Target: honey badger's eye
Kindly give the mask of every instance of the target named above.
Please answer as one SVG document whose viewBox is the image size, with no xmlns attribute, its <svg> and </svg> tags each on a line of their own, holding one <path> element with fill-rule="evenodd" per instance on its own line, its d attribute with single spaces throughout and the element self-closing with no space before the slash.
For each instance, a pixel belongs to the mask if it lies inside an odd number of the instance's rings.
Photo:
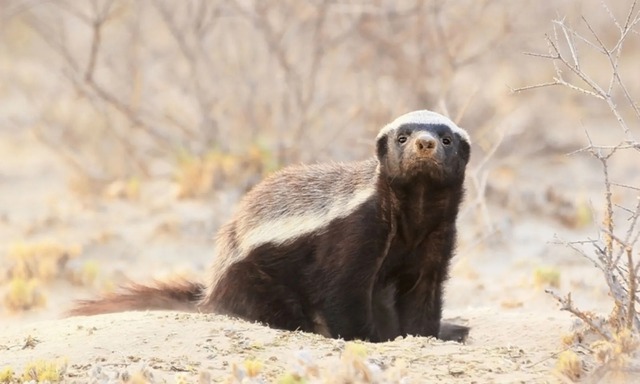
<svg viewBox="0 0 640 384">
<path fill-rule="evenodd" d="M 452 141 L 450 137 L 445 137 L 443 138 L 442 139 L 442 143 L 445 145 L 450 145 Z"/>
<path fill-rule="evenodd" d="M 400 135 L 397 139 L 398 142 L 402 144 L 406 142 L 407 141 L 407 137 L 403 135 Z"/>
</svg>

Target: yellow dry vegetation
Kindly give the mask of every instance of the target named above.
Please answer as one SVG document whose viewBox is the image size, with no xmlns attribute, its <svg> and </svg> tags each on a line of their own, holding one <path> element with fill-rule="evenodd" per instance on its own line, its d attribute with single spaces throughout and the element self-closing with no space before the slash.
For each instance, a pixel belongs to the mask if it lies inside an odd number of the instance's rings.
<svg viewBox="0 0 640 384">
<path fill-rule="evenodd" d="M 81 245 L 66 245 L 58 242 L 48 241 L 43 242 L 23 243 L 16 243 L 9 247 L 7 254 L 7 259 L 10 265 L 8 274 L 10 279 L 37 279 L 45 281 L 50 281 L 61 276 L 67 263 L 70 259 L 78 257 L 82 251 Z"/>
<path fill-rule="evenodd" d="M 15 375 L 12 367 L 5 367 L 1 369 L 0 370 L 0 383 L 5 384 L 11 383 L 14 381 Z"/>
<path fill-rule="evenodd" d="M 26 382 L 30 381 L 56 383 L 61 382 L 67 367 L 67 362 L 64 360 L 38 360 L 29 363 L 26 365 L 21 379 Z"/>
<path fill-rule="evenodd" d="M 535 269 L 533 275 L 534 285 L 539 288 L 548 287 L 559 288 L 561 280 L 561 274 L 559 269 L 552 267 L 541 266 Z"/>
<path fill-rule="evenodd" d="M 559 354 L 558 359 L 556 365 L 557 370 L 563 375 L 567 377 L 573 381 L 577 381 L 582 377 L 583 373 L 583 364 L 581 360 L 575 352 L 571 350 L 566 350 Z"/>
<path fill-rule="evenodd" d="M 42 307 L 46 304 L 46 296 L 44 295 L 37 279 L 24 279 L 19 277 L 12 279 L 9 283 L 9 288 L 7 293 L 6 293 L 3 301 L 5 308 L 12 312 L 16 312 L 23 311 L 35 308 Z"/>
<path fill-rule="evenodd" d="M 184 151 L 177 156 L 177 165 L 174 179 L 178 186 L 178 198 L 192 198 L 205 196 L 226 183 L 232 180 L 234 185 L 245 188 L 256 182 L 267 173 L 277 168 L 277 164 L 269 151 L 257 145 L 251 145 L 245 152 L 237 154 L 218 150 L 212 150 L 200 156 Z"/>
<path fill-rule="evenodd" d="M 7 264 L 5 276 L 7 287 L 3 299 L 4 306 L 11 312 L 17 312 L 42 307 L 46 304 L 46 296 L 42 286 L 56 279 L 63 278 L 75 284 L 87 286 L 93 284 L 96 280 L 99 270 L 97 263 L 90 261 L 85 262 L 79 270 L 71 271 L 66 268 L 69 260 L 79 257 L 83 248 L 79 245 L 67 245 L 59 242 L 49 241 L 39 241 L 37 242 L 20 242 L 9 246 L 5 258 Z"/>
</svg>

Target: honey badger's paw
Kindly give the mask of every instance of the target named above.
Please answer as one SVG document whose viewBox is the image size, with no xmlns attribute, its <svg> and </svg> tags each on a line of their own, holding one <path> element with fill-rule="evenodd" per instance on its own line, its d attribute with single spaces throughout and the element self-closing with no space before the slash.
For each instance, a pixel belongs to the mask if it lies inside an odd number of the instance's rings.
<svg viewBox="0 0 640 384">
<path fill-rule="evenodd" d="M 454 341 L 462 343 L 466 342 L 470 329 L 469 327 L 448 323 L 442 322 L 440 328 L 438 338 L 445 341 Z"/>
</svg>

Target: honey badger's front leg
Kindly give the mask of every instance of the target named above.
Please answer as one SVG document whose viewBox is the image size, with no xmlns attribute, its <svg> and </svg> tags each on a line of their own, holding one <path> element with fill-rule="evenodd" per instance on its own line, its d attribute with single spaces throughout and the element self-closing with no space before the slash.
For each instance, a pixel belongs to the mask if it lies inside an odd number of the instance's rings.
<svg viewBox="0 0 640 384">
<path fill-rule="evenodd" d="M 402 335 L 416 335 L 436 337 L 443 340 L 465 341 L 469 331 L 468 327 L 445 323 L 441 323 L 443 286 L 448 274 L 448 266 L 453 253 L 455 231 L 453 227 L 446 228 L 433 232 L 416 252 L 417 262 L 398 280 L 398 291 L 396 304 Z"/>
<path fill-rule="evenodd" d="M 315 284 L 322 295 L 320 302 L 322 303 L 320 313 L 325 320 L 332 337 L 340 337 L 346 340 L 355 339 L 368 340 L 372 342 L 382 341 L 376 326 L 373 299 L 376 277 L 386 254 L 388 246 L 387 234 L 389 230 L 382 224 L 371 225 L 364 230 L 361 226 L 348 224 L 338 232 L 332 232 L 328 234 L 332 240 L 326 253 L 322 252 L 328 257 L 319 259 L 330 260 L 330 264 L 325 265 L 317 272 L 321 272 L 326 268 L 331 273 L 317 273 Z M 379 214 L 372 204 L 364 207 L 350 218 L 354 223 L 373 222 L 372 218 Z"/>
<path fill-rule="evenodd" d="M 395 304 L 396 298 L 396 286 L 390 283 L 389 285 L 376 287 L 373 293 L 373 310 L 376 326 L 380 340 L 381 341 L 390 341 L 401 335 L 398 315 Z"/>
</svg>

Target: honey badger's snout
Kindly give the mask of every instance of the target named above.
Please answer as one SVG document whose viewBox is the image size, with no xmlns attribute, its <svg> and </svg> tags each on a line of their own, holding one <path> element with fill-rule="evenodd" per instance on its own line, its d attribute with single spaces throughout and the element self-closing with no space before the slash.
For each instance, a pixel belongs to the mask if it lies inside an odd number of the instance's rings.
<svg viewBox="0 0 640 384">
<path fill-rule="evenodd" d="M 429 157 L 433 155 L 438 149 L 438 142 L 436 138 L 431 133 L 427 132 L 419 132 L 414 140 L 415 150 L 417 155 L 421 157 Z"/>
</svg>

